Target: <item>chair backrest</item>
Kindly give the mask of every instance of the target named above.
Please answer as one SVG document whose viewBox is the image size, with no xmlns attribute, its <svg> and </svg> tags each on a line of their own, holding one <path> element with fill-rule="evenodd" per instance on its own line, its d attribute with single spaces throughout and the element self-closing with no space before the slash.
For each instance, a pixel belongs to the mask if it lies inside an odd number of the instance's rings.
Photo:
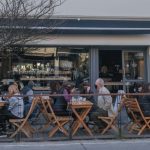
<svg viewBox="0 0 150 150">
<path fill-rule="evenodd" d="M 138 106 L 137 100 L 134 98 L 126 98 L 124 102 L 125 106 L 131 111 L 135 112 L 139 112 L 140 114 L 140 110 Z"/>
<path fill-rule="evenodd" d="M 130 118 L 134 120 L 139 120 L 139 118 L 142 122 L 142 119 L 145 123 L 145 118 L 142 111 L 136 98 L 125 98 L 124 100 L 124 104 L 128 112 L 129 114 L 130 112 Z"/>
<path fill-rule="evenodd" d="M 25 119 L 28 119 L 33 112 L 35 108 L 35 107 L 40 99 L 39 97 L 34 97 L 31 104 L 30 108 L 26 116 L 25 115 Z"/>
<path fill-rule="evenodd" d="M 47 99 L 41 99 L 44 109 L 47 114 L 51 114 L 51 116 L 50 118 L 49 119 L 52 120 L 52 118 L 51 118 L 52 116 L 53 118 L 56 122 L 58 122 L 57 119 L 57 118 L 54 112 L 51 104 L 52 100 L 51 98 Z"/>
</svg>

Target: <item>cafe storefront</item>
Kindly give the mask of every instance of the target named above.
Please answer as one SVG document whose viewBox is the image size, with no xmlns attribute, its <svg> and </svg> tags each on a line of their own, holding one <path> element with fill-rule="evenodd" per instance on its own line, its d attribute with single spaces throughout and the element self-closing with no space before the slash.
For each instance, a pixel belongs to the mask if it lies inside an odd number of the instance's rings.
<svg viewBox="0 0 150 150">
<path fill-rule="evenodd" d="M 95 80 L 99 77 L 103 78 L 106 83 L 106 85 L 110 87 L 111 92 L 115 92 L 119 89 L 123 89 L 127 90 L 126 86 L 133 85 L 134 83 L 150 81 L 150 74 L 149 63 L 150 59 L 149 50 L 149 44 L 150 38 L 149 33 L 150 31 L 146 28 L 150 23 L 149 21 L 145 22 L 146 21 L 116 20 L 88 20 L 82 19 L 78 20 L 74 19 L 66 19 L 63 24 L 59 25 L 50 35 L 46 35 L 44 39 L 32 41 L 27 43 L 28 44 L 12 48 L 9 56 L 7 60 L 10 67 L 7 67 L 7 74 L 3 75 L 2 76 L 3 64 L 7 62 L 3 60 L 1 55 L 1 79 L 6 78 L 16 78 L 18 75 L 22 81 L 25 82 L 31 80 L 35 82 L 37 87 L 49 87 L 50 82 L 54 80 L 65 81 L 71 81 L 75 83 L 76 87 L 85 80 L 89 81 L 93 87 Z M 140 29 L 134 28 L 135 23 L 138 28 Z"/>
</svg>

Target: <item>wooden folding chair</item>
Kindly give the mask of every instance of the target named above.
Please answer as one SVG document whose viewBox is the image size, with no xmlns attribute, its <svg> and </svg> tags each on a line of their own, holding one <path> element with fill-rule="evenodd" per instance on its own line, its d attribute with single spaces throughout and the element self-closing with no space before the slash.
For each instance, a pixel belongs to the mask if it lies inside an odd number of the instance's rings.
<svg viewBox="0 0 150 150">
<path fill-rule="evenodd" d="M 138 131 L 138 135 L 141 135 L 144 131 L 146 128 L 150 129 L 150 117 L 145 117 L 140 107 L 136 98 L 126 98 L 125 97 L 124 104 L 127 110 L 128 114 L 130 114 L 130 118 L 132 121 L 133 122 L 129 130 L 129 132 L 136 131 Z"/>
<path fill-rule="evenodd" d="M 40 102 L 39 100 L 41 107 L 40 106 L 40 111 L 38 115 L 38 116 L 37 120 L 38 119 L 40 114 L 42 114 L 42 115 L 44 118 L 46 122 L 46 124 L 43 124 L 45 125 L 37 130 L 40 132 L 41 132 L 47 129 L 48 127 L 49 129 L 49 127 L 52 123 L 54 120 L 54 118 L 52 114 L 47 112 L 49 111 L 48 110 L 49 106 L 48 107 L 46 99 L 41 96 L 40 98 Z"/>
<path fill-rule="evenodd" d="M 28 120 L 33 111 L 39 100 L 39 97 L 34 97 L 36 98 L 33 98 L 31 106 L 28 113 L 25 117 L 26 118 L 20 119 L 9 119 L 10 124 L 11 123 L 16 127 L 17 127 L 16 131 L 9 137 L 12 138 L 19 132 L 23 132 L 27 137 L 32 137 L 32 135 L 34 132 L 34 130 L 29 123 Z"/>
<path fill-rule="evenodd" d="M 48 134 L 50 138 L 51 137 L 58 131 L 58 130 L 65 134 L 67 136 L 69 135 L 67 131 L 64 127 L 64 125 L 68 123 L 70 121 L 70 117 L 68 116 L 56 116 L 52 108 L 51 103 L 51 99 L 43 99 L 42 102 L 45 109 L 47 113 L 47 115 L 49 119 L 50 124 L 54 126 L 53 127 Z"/>
<path fill-rule="evenodd" d="M 110 129 L 112 129 L 116 132 L 118 132 L 118 126 L 116 121 L 119 113 L 120 113 L 121 110 L 123 105 L 124 99 L 122 98 L 119 104 L 117 109 L 117 113 L 116 113 L 112 116 L 108 117 L 110 116 L 106 117 L 99 116 L 98 119 L 100 119 L 106 123 L 107 124 L 105 128 L 103 130 L 101 134 L 103 135 L 104 134 Z"/>
</svg>

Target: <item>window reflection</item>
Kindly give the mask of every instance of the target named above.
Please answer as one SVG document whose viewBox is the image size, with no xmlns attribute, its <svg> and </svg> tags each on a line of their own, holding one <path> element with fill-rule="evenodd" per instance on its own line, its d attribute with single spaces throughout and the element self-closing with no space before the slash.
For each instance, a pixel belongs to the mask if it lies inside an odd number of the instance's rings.
<svg viewBox="0 0 150 150">
<path fill-rule="evenodd" d="M 125 67 L 125 75 L 126 79 L 140 79 L 140 80 L 144 79 L 144 56 L 143 52 L 125 52 L 124 55 L 124 59 L 125 63 L 124 61 Z"/>
<path fill-rule="evenodd" d="M 36 82 L 41 86 L 43 86 L 41 85 L 47 86 L 48 81 L 54 80 L 58 80 L 63 81 L 61 80 L 74 81 L 77 87 L 84 79 L 89 77 L 89 54 L 87 49 L 83 48 L 66 48 L 58 47 L 60 48 L 53 47 L 55 48 L 50 47 L 52 48 L 27 48 L 21 53 L 23 54 L 18 54 L 12 55 L 12 74 L 13 78 L 17 78 L 15 77 L 19 75 L 22 81 L 32 80 Z"/>
</svg>

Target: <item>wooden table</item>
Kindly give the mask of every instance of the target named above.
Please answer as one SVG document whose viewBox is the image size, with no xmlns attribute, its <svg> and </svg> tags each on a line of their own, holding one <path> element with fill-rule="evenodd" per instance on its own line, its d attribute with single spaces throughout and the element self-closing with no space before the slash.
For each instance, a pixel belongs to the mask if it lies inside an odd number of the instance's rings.
<svg viewBox="0 0 150 150">
<path fill-rule="evenodd" d="M 0 101 L 0 108 L 5 106 L 7 103 L 8 102 L 2 101 Z"/>
<path fill-rule="evenodd" d="M 89 135 L 93 136 L 93 135 L 91 131 L 87 126 L 84 121 L 84 120 L 88 114 L 92 107 L 93 103 L 92 103 L 89 101 L 84 101 L 80 102 L 71 102 L 69 105 L 69 106 L 71 109 L 73 113 L 74 113 L 77 118 L 74 122 L 72 126 L 72 135 L 76 135 L 75 134 L 79 128 L 81 124 L 82 126 L 83 124 L 83 126 L 85 129 L 89 134 Z M 80 111 L 77 110 L 81 109 L 80 110 Z"/>
</svg>

